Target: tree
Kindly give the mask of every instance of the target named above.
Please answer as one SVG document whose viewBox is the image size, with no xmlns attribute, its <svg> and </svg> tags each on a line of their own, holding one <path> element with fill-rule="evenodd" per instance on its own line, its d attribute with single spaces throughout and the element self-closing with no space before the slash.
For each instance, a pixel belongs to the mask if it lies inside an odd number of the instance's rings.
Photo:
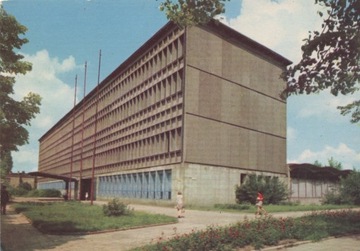
<svg viewBox="0 0 360 251">
<path fill-rule="evenodd" d="M 339 170 L 342 170 L 342 166 L 341 162 L 337 161 L 332 157 L 329 159 L 328 158 L 328 162 L 329 166 L 335 168 Z"/>
<path fill-rule="evenodd" d="M 16 53 L 15 50 L 20 49 L 22 45 L 29 41 L 25 38 L 20 38 L 19 35 L 24 35 L 27 30 L 25 26 L 19 24 L 15 18 L 7 13 L 1 5 L 0 12 L 0 158 L 2 163 L 7 163 L 1 166 L 1 175 L 5 175 L 12 169 L 11 151 L 18 151 L 18 146 L 28 143 L 28 132 L 25 127 L 30 125 L 30 122 L 40 110 L 41 98 L 39 95 L 32 93 L 27 94 L 21 101 L 17 101 L 12 98 L 14 92 L 15 76 L 18 74 L 26 74 L 32 67 L 30 63 L 22 60 L 24 56 Z"/>
<path fill-rule="evenodd" d="M 235 193 L 237 202 L 240 203 L 248 202 L 254 204 L 256 201 L 257 193 L 260 192 L 264 195 L 264 204 L 277 204 L 283 200 L 287 199 L 288 195 L 287 187 L 284 183 L 280 181 L 278 177 L 273 177 L 253 174 L 249 174 L 242 185 L 236 187 Z"/>
<path fill-rule="evenodd" d="M 165 11 L 167 18 L 177 24 L 182 28 L 189 26 L 200 24 L 204 24 L 208 22 L 215 16 L 221 14 L 225 12 L 224 3 L 231 0 L 178 0 L 176 4 L 171 0 L 166 0 L 160 4 L 160 10 Z"/>
<path fill-rule="evenodd" d="M 11 171 L 13 163 L 12 160 L 11 153 L 10 151 L 6 151 L 2 153 L 2 156 L 0 160 L 0 175 L 1 179 L 4 179 L 7 174 Z M 5 182 L 4 180 L 3 182 Z"/>
<path fill-rule="evenodd" d="M 322 163 L 320 161 L 316 160 L 314 163 L 314 165 L 319 167 L 323 167 Z"/>
<path fill-rule="evenodd" d="M 332 191 L 326 194 L 325 197 L 324 204 L 347 204 L 360 205 L 360 172 L 354 169 L 348 176 L 344 177 L 341 177 L 339 190 Z"/>
<path fill-rule="evenodd" d="M 360 172 L 355 170 L 354 170 L 345 178 L 341 179 L 340 186 L 340 193 L 342 197 L 347 198 L 347 199 L 351 204 L 360 205 Z"/>
<path fill-rule="evenodd" d="M 328 166 L 338 169 L 338 170 L 342 170 L 342 166 L 341 162 L 337 161 L 332 157 L 329 159 L 328 160 Z M 317 159 L 314 163 L 314 165 L 320 167 L 324 167 L 324 165 L 319 161 Z"/>
<path fill-rule="evenodd" d="M 328 88 L 332 94 L 336 96 L 340 93 L 344 95 L 353 94 L 359 90 L 360 72 L 360 0 L 315 0 L 315 3 L 326 8 L 325 18 L 323 22 L 321 31 L 317 31 L 309 32 L 309 35 L 301 49 L 303 50 L 302 58 L 298 64 L 288 67 L 282 76 L 287 82 L 287 86 L 282 95 L 285 98 L 294 94 L 305 94 L 317 93 Z M 342 115 L 352 113 L 351 123 L 356 123 L 360 121 L 360 99 L 345 106 L 339 106 Z M 318 12 L 321 17 L 325 16 L 323 12 Z"/>
</svg>

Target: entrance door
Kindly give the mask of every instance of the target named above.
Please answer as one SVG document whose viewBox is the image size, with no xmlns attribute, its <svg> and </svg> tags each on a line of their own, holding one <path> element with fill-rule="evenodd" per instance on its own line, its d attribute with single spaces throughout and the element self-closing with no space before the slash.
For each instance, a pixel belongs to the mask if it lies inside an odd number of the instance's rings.
<svg viewBox="0 0 360 251">
<path fill-rule="evenodd" d="M 91 179 L 82 179 L 81 182 L 81 189 L 80 200 L 89 200 L 91 199 L 90 195 L 91 191 Z"/>
</svg>

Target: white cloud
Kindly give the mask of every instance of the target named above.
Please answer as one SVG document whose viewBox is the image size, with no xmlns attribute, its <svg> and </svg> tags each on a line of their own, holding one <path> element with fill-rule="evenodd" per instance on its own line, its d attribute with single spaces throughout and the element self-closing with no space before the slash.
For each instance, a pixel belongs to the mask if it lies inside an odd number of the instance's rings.
<svg viewBox="0 0 360 251">
<path fill-rule="evenodd" d="M 291 96 L 288 100 L 288 105 L 292 106 L 291 111 L 294 112 L 293 116 L 300 118 L 317 118 L 321 117 L 324 122 L 337 124 L 341 122 L 345 122 L 348 123 L 350 117 L 344 117 L 340 115 L 340 110 L 336 107 L 346 105 L 356 100 L 360 99 L 360 93 L 356 93 L 352 95 L 343 96 L 345 95 L 332 96 L 328 91 L 323 91 L 322 93 L 316 94 L 297 96 Z"/>
<path fill-rule="evenodd" d="M 17 76 L 15 87 L 15 95 L 19 98 L 25 96 L 27 93 L 32 92 L 39 94 L 42 98 L 41 112 L 32 123 L 33 126 L 40 128 L 48 128 L 58 121 L 71 107 L 73 103 L 74 89 L 62 81 L 59 77 L 60 73 L 69 72 L 76 69 L 75 59 L 71 56 L 61 61 L 57 58 L 51 58 L 46 50 L 42 50 L 33 55 L 25 55 L 24 60 L 31 62 L 33 66 L 32 71 L 24 75 Z"/>
<path fill-rule="evenodd" d="M 13 152 L 14 171 L 19 170 L 21 171 L 27 168 L 27 170 L 36 168 L 38 164 L 38 139 L 72 108 L 73 104 L 74 91 L 74 87 L 71 87 L 61 80 L 59 76 L 64 73 L 70 73 L 78 68 L 75 62 L 74 57 L 70 56 L 68 58 L 61 60 L 55 57 L 53 59 L 46 50 L 42 50 L 33 55 L 25 55 L 24 60 L 32 63 L 32 71 L 24 75 L 20 75 L 16 77 L 16 83 L 14 87 L 15 95 L 15 99 L 22 99 L 27 93 L 31 92 L 39 94 L 42 98 L 40 112 L 35 119 L 31 121 L 31 125 L 28 129 L 29 133 L 29 145 L 21 146 L 18 152 Z"/>
<path fill-rule="evenodd" d="M 304 39 L 308 36 L 308 31 L 320 29 L 322 21 L 317 14 L 320 7 L 314 4 L 314 0 L 303 0 L 299 1 L 291 0 L 281 0 L 277 1 L 263 0 L 242 0 L 241 14 L 237 17 L 233 19 L 227 20 L 222 19 L 224 23 L 237 30 L 243 34 L 251 38 L 288 58 L 291 60 L 296 61 L 300 59 L 301 53 L 300 49 Z"/>
<path fill-rule="evenodd" d="M 32 148 L 28 146 L 24 146 L 26 147 L 22 147 L 21 151 L 15 152 L 12 153 L 12 156 L 15 163 L 16 161 L 17 171 L 18 171 L 23 171 L 25 166 L 27 168 L 26 172 L 33 171 L 37 171 L 38 163 L 38 151 L 34 150 L 38 148 Z M 16 170 L 13 169 L 14 173 Z"/>
<path fill-rule="evenodd" d="M 313 163 L 317 160 L 324 165 L 328 165 L 328 160 L 332 157 L 337 161 L 341 163 L 344 169 L 351 169 L 355 168 L 360 169 L 360 152 L 354 151 L 356 150 L 349 148 L 345 143 L 341 143 L 336 147 L 326 145 L 322 150 L 318 151 L 313 151 L 309 149 L 304 150 L 297 158 L 293 160 L 289 160 L 289 163 Z"/>
</svg>

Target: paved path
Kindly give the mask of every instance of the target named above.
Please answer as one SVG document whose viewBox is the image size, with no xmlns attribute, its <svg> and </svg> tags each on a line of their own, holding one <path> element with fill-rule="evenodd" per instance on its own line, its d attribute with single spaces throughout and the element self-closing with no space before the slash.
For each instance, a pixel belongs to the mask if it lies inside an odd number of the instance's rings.
<svg viewBox="0 0 360 251">
<path fill-rule="evenodd" d="M 119 231 L 87 235 L 79 235 L 67 236 L 42 234 L 37 229 L 33 228 L 25 216 L 21 214 L 16 214 L 10 208 L 7 215 L 1 217 L 1 240 L 4 251 L 30 251 L 43 250 L 70 251 L 74 250 L 79 251 L 83 250 L 90 251 L 94 250 L 109 251 L 117 250 L 122 251 L 145 245 L 159 240 L 159 238 L 170 238 L 178 234 L 190 233 L 191 231 L 204 229 L 209 226 L 222 226 L 231 224 L 242 220 L 247 216 L 249 219 L 254 218 L 253 214 L 226 213 L 218 211 L 208 211 L 186 210 L 186 217 L 179 219 L 179 223 L 123 231 Z M 324 250 L 326 249 L 319 249 L 308 248 L 307 245 L 314 245 L 314 248 L 318 248 L 316 245 L 320 243 L 321 248 L 328 241 L 332 244 L 325 251 L 340 250 L 360 251 L 360 236 L 337 239 L 330 239 L 326 242 L 304 244 L 298 247 L 278 249 L 276 250 L 289 250 L 293 251 L 312 250 Z M 175 216 L 175 209 L 166 207 L 160 207 L 140 205 L 131 205 L 134 209 L 148 212 Z M 274 216 L 291 217 L 296 217 L 305 214 L 300 212 L 294 212 L 283 214 L 273 214 Z M 343 249 L 343 244 L 337 249 L 332 249 L 337 246 L 333 242 L 342 244 L 344 239 L 353 249 L 350 247 Z M 275 248 L 271 248 L 270 250 L 275 250 Z"/>
</svg>

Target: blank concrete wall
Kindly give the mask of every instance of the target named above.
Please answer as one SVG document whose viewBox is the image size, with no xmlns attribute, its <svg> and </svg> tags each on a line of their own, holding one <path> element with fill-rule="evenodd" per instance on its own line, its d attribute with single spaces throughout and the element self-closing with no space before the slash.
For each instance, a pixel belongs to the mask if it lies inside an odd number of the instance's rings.
<svg viewBox="0 0 360 251">
<path fill-rule="evenodd" d="M 188 116 L 185 129 L 187 137 L 191 140 L 192 144 L 188 143 L 186 149 L 186 161 L 196 163 L 234 167 L 244 169 L 268 171 L 282 173 L 285 148 L 284 139 L 264 134 L 249 130 L 229 124 L 222 124 L 211 120 L 207 120 L 194 116 Z"/>
<path fill-rule="evenodd" d="M 187 30 L 185 82 L 185 100 L 184 107 L 185 111 L 184 126 L 184 162 L 224 166 L 250 170 L 267 171 L 286 174 L 286 103 L 278 96 L 285 84 L 279 78 L 282 69 L 274 62 L 243 48 L 241 44 L 231 42 L 207 30 L 195 26 Z"/>
</svg>

